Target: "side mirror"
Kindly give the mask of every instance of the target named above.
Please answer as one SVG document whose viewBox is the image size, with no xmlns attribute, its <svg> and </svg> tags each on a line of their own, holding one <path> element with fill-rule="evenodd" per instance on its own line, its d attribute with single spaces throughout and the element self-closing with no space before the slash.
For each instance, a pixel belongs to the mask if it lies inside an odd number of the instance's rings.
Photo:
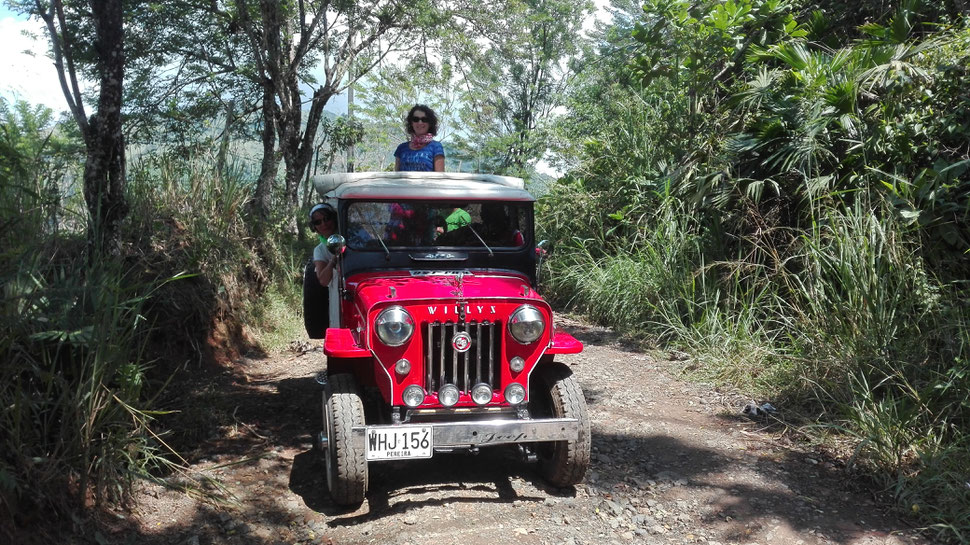
<svg viewBox="0 0 970 545">
<path fill-rule="evenodd" d="M 544 257 L 548 252 L 550 244 L 548 240 L 542 240 L 537 244 L 535 252 L 536 252 L 536 282 L 538 285 L 539 279 L 539 275 Z"/>
<path fill-rule="evenodd" d="M 346 247 L 346 240 L 343 236 L 338 234 L 334 234 L 329 236 L 327 240 L 327 247 L 331 254 L 337 256 L 341 256 L 344 251 Z"/>
</svg>

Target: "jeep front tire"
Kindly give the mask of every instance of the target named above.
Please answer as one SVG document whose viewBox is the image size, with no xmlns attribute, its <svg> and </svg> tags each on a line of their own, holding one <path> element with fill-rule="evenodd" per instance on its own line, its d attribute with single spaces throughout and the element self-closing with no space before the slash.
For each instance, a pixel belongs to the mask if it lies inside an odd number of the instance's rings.
<svg viewBox="0 0 970 545">
<path fill-rule="evenodd" d="M 539 472 L 550 484 L 559 487 L 572 486 L 582 481 L 589 467 L 591 442 L 589 416 L 583 393 L 576 379 L 569 368 L 558 362 L 541 365 L 537 372 L 529 404 L 530 412 L 534 417 L 573 418 L 578 420 L 580 429 L 578 437 L 574 440 L 541 443 L 537 445 Z"/>
<path fill-rule="evenodd" d="M 343 506 L 358 506 L 363 502 L 368 483 L 368 470 L 364 450 L 355 446 L 352 440 L 352 427 L 365 425 L 364 408 L 355 379 L 351 374 L 336 374 L 328 378 L 328 393 L 325 394 L 323 406 L 325 424 L 328 441 L 325 452 L 328 488 L 332 499 L 336 504 Z"/>
</svg>

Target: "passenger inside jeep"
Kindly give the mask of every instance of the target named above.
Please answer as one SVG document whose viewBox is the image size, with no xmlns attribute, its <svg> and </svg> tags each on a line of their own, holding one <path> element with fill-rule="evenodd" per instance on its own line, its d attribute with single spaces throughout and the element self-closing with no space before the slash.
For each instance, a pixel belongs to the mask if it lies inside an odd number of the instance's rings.
<svg viewBox="0 0 970 545">
<path fill-rule="evenodd" d="M 439 216 L 435 222 L 436 232 L 439 235 L 444 233 L 453 231 L 463 226 L 471 224 L 471 217 L 468 212 L 463 208 L 468 205 L 457 204 L 450 207 L 445 216 Z"/>
<path fill-rule="evenodd" d="M 474 222 L 443 234 L 435 240 L 435 245 L 464 246 L 479 246 L 483 242 L 488 245 L 501 247 L 514 246 L 518 247 L 524 244 L 523 234 L 513 226 L 507 205 L 500 203 L 483 203 L 480 208 L 480 222 Z"/>
<path fill-rule="evenodd" d="M 351 250 L 378 251 L 398 247 L 431 247 L 450 246 L 480 248 L 485 244 L 489 247 L 522 247 L 526 238 L 517 226 L 528 224 L 524 216 L 527 212 L 526 207 L 512 203 L 459 203 L 411 201 L 385 202 L 355 202 L 348 207 L 347 241 Z"/>
</svg>

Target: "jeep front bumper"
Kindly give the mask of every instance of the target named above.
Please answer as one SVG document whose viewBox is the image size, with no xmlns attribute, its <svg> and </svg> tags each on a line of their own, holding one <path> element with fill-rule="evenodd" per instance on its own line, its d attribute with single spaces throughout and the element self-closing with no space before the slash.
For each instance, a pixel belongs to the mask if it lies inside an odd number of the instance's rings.
<svg viewBox="0 0 970 545">
<path fill-rule="evenodd" d="M 393 426 L 395 431 L 405 432 L 425 428 L 432 428 L 434 450 L 448 450 L 498 445 L 553 441 L 576 440 L 580 432 L 580 422 L 576 419 L 563 418 L 557 419 L 505 420 L 490 420 L 463 422 L 426 422 L 419 424 L 401 424 Z M 352 448 L 365 449 L 368 428 L 387 429 L 387 426 L 358 426 L 352 428 Z M 321 432 L 319 438 L 319 447 L 325 448 L 329 445 L 325 432 Z"/>
</svg>

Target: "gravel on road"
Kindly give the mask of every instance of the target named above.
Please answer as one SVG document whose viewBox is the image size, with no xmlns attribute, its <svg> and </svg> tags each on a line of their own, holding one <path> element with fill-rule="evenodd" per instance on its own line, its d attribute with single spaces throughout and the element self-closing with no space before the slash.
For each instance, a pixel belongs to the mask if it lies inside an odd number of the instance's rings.
<svg viewBox="0 0 970 545">
<path fill-rule="evenodd" d="M 313 376 L 326 367 L 319 345 L 304 345 L 302 350 L 268 357 L 243 359 L 224 375 L 225 384 L 207 391 L 214 411 L 226 411 L 221 424 L 190 453 L 191 474 L 218 479 L 230 501 L 217 504 L 152 483 L 139 487 L 134 510 L 111 537 L 121 543 L 205 545 L 345 544 L 480 545 L 509 542 L 525 545 L 675 544 L 793 544 L 894 545 L 927 543 L 845 470 L 840 461 L 801 446 L 760 419 L 741 414 L 747 400 L 732 393 L 678 379 L 669 363 L 622 345 L 610 330 L 567 319 L 559 324 L 586 344 L 583 353 L 559 358 L 580 378 L 592 420 L 592 464 L 584 482 L 574 488 L 549 488 L 511 446 L 485 449 L 479 454 L 439 454 L 428 460 L 371 463 L 368 498 L 359 509 L 347 512 L 328 499 L 323 458 L 313 447 L 313 438 L 320 426 L 321 388 Z"/>
</svg>

